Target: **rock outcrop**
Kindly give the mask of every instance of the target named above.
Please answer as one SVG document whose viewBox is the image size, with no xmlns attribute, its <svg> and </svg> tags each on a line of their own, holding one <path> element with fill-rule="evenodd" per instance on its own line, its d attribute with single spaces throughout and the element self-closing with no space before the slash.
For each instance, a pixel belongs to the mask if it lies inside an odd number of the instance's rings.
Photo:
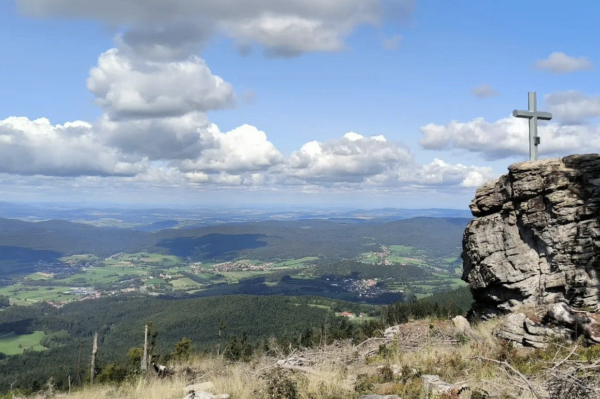
<svg viewBox="0 0 600 399">
<path fill-rule="evenodd" d="M 563 303 L 568 305 L 569 311 L 597 309 L 600 301 L 600 154 L 568 156 L 564 158 L 518 163 L 509 167 L 509 173 L 479 188 L 470 206 L 475 219 L 470 222 L 463 236 L 463 279 L 469 283 L 476 303 L 472 310 L 473 314 L 485 317 L 495 314 L 510 312 L 523 305 L 537 306 Z M 527 327 L 524 320 L 517 322 L 523 330 Z M 555 334 L 545 329 L 541 334 Z M 535 331 L 536 325 L 529 325 L 530 330 Z"/>
</svg>

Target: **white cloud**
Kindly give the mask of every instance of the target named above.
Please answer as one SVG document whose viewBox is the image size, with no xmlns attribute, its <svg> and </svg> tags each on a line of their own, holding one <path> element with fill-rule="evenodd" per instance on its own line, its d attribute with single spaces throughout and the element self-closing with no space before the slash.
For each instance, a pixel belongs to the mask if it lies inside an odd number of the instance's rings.
<svg viewBox="0 0 600 399">
<path fill-rule="evenodd" d="M 470 167 L 459 164 L 455 165 L 449 164 L 437 158 L 430 163 L 421 166 L 412 177 L 404 177 L 409 181 L 424 185 L 440 185 L 470 187 L 476 188 L 495 177 L 491 167 Z"/>
<path fill-rule="evenodd" d="M 146 169 L 148 165 L 145 160 L 126 156 L 115 148 L 105 146 L 94 133 L 90 124 L 80 121 L 70 122 L 63 125 L 52 125 L 48 119 L 43 118 L 32 120 L 22 117 L 10 117 L 0 121 L 0 172 L 12 173 L 22 175 L 44 175 L 67 176 L 92 175 L 133 175 Z"/>
<path fill-rule="evenodd" d="M 202 59 L 193 56 L 183 61 L 170 62 L 141 60 L 127 55 L 121 50 L 113 48 L 102 54 L 99 58 L 97 67 L 92 68 L 87 83 L 88 89 L 97 97 L 96 101 L 112 119 L 179 116 L 191 112 L 223 108 L 232 106 L 234 102 L 233 90 L 230 84 L 223 81 L 220 77 L 213 75 Z"/>
<path fill-rule="evenodd" d="M 314 51 L 333 52 L 342 50 L 344 45 L 342 36 L 350 32 L 351 28 L 346 29 L 342 26 L 327 23 L 318 19 L 308 19 L 292 15 L 288 16 L 282 16 L 266 14 L 256 18 L 241 22 L 237 21 L 226 24 L 226 30 L 232 36 L 237 38 L 242 46 L 252 42 L 257 42 L 267 47 L 267 54 L 274 56 L 294 56 L 306 52 Z"/>
<path fill-rule="evenodd" d="M 561 118 L 565 121 L 570 122 L 579 122 L 583 119 L 596 117 L 600 117 L 600 96 L 589 96 L 579 91 L 570 91 L 558 92 L 550 94 L 545 97 L 545 101 L 549 111 L 556 117 Z"/>
<path fill-rule="evenodd" d="M 528 154 L 529 149 L 528 138 L 528 124 L 526 120 L 510 116 L 494 122 L 487 122 L 482 118 L 476 118 L 469 122 L 464 123 L 453 121 L 445 125 L 430 124 L 421 127 L 422 137 L 419 144 L 424 148 L 431 150 L 439 150 L 458 149 L 482 154 L 486 159 L 492 160 L 511 157 L 521 154 Z M 576 126 L 560 125 L 553 123 L 539 125 L 538 129 L 541 142 L 539 149 L 541 154 L 554 155 L 566 155 L 576 152 L 588 153 L 594 151 L 600 151 L 600 126 Z"/>
<path fill-rule="evenodd" d="M 396 170 L 399 165 L 411 164 L 413 160 L 412 154 L 406 149 L 388 141 L 381 136 L 366 138 L 356 133 L 350 132 L 340 139 L 328 141 L 323 143 L 315 141 L 304 144 L 301 149 L 293 153 L 287 162 L 287 175 L 308 182 L 361 182 L 378 175 L 388 175 Z"/>
<path fill-rule="evenodd" d="M 415 162 L 412 155 L 408 149 L 388 141 L 382 136 L 364 137 L 351 131 L 339 139 L 322 143 L 315 141 L 307 143 L 298 151 L 292 154 L 285 164 L 285 171 L 280 175 L 289 183 L 312 187 L 318 186 L 349 187 L 364 189 L 370 187 L 420 187 L 435 186 L 474 187 L 488 180 L 494 176 L 491 168 L 468 167 L 461 165 L 452 165 L 438 159 L 429 164 L 420 165 Z"/>
<path fill-rule="evenodd" d="M 284 157 L 268 139 L 265 133 L 250 125 L 245 125 L 225 133 L 196 113 L 182 117 L 119 122 L 105 121 L 95 126 L 82 122 L 73 122 L 62 125 L 52 125 L 45 119 L 9 118 L 0 122 L 0 175 L 7 174 L 15 185 L 39 185 L 41 191 L 50 190 L 52 184 L 74 190 L 101 190 L 105 193 L 134 189 L 138 192 L 150 192 L 162 188 L 193 191 L 205 187 L 243 187 L 260 190 L 302 190 L 307 187 L 334 192 L 349 190 L 360 192 L 376 189 L 390 190 L 455 189 L 475 187 L 492 176 L 491 169 L 470 166 L 452 165 L 438 159 L 427 165 L 416 164 L 409 149 L 388 141 L 382 136 L 367 137 L 351 132 L 338 139 L 322 142 L 315 141 L 307 143 L 289 157 Z M 131 147 L 115 141 L 114 137 L 109 132 L 110 123 L 132 134 Z M 190 130 L 194 139 L 189 156 L 177 158 L 184 150 L 184 135 L 179 137 L 175 134 Z M 147 123 L 159 123 L 158 127 L 176 136 L 143 136 L 156 129 Z M 60 176 L 69 176 L 70 182 Z M 39 176 L 17 178 L 31 175 Z M 42 179 L 39 175 L 49 176 Z"/>
<path fill-rule="evenodd" d="M 211 142 L 213 147 L 203 150 L 198 159 L 189 159 L 178 163 L 179 169 L 186 171 L 219 173 L 217 172 L 238 173 L 266 170 L 270 167 L 279 163 L 283 160 L 283 156 L 267 138 L 265 133 L 250 125 L 244 125 L 226 133 L 222 133 L 214 123 L 201 133 L 204 142 Z"/>
<path fill-rule="evenodd" d="M 183 49 L 197 48 L 216 32 L 222 32 L 242 43 L 255 42 L 265 46 L 271 55 L 291 55 L 307 51 L 337 51 L 343 48 L 343 38 L 361 24 L 379 25 L 384 18 L 402 19 L 413 12 L 414 0 L 243 0 L 204 0 L 200 1 L 180 0 L 130 0 L 126 2 L 115 0 L 92 1 L 84 0 L 16 0 L 19 9 L 25 14 L 39 17 L 62 16 L 97 19 L 112 26 L 126 26 L 130 31 L 122 37 L 125 42 L 151 55 L 180 54 Z"/>
<path fill-rule="evenodd" d="M 98 134 L 107 145 L 117 148 L 126 153 L 155 160 L 197 159 L 204 148 L 211 148 L 216 144 L 211 141 L 211 137 L 201 137 L 201 131 L 207 129 L 210 124 L 205 114 L 198 112 L 193 112 L 181 116 L 157 118 L 131 119 L 114 121 L 105 114 L 95 125 Z"/>
<path fill-rule="evenodd" d="M 500 93 L 489 85 L 485 84 L 484 84 L 476 86 L 472 89 L 471 93 L 478 98 L 487 98 L 495 96 L 498 96 Z"/>
<path fill-rule="evenodd" d="M 537 60 L 535 64 L 536 68 L 548 71 L 554 73 L 568 73 L 581 70 L 588 70 L 593 68 L 593 63 L 586 57 L 571 57 L 561 52 L 553 52 L 547 59 Z"/>
</svg>

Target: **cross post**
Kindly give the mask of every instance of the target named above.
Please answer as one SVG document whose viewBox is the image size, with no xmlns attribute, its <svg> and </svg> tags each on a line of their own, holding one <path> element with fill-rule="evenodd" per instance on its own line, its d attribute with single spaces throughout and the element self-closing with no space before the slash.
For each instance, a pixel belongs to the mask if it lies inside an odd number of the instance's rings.
<svg viewBox="0 0 600 399">
<path fill-rule="evenodd" d="M 540 139 L 537 134 L 537 120 L 552 120 L 552 114 L 547 112 L 537 111 L 536 96 L 536 92 L 528 92 L 528 102 L 529 108 L 527 111 L 519 110 L 513 110 L 513 117 L 524 118 L 529 118 L 529 145 L 530 161 L 536 161 L 538 158 L 538 146 L 540 143 Z"/>
</svg>

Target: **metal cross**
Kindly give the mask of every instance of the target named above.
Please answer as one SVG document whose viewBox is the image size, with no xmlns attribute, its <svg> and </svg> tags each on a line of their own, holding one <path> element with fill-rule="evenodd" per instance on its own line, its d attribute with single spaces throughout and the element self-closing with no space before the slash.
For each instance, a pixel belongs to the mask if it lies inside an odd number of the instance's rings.
<svg viewBox="0 0 600 399">
<path fill-rule="evenodd" d="M 537 134 L 537 120 L 552 120 L 552 113 L 537 111 L 536 106 L 536 92 L 528 92 L 528 100 L 529 110 L 525 111 L 521 110 L 513 110 L 513 117 L 525 118 L 529 118 L 529 137 L 530 161 L 536 161 L 538 158 L 538 146 L 540 143 L 540 139 Z"/>
</svg>

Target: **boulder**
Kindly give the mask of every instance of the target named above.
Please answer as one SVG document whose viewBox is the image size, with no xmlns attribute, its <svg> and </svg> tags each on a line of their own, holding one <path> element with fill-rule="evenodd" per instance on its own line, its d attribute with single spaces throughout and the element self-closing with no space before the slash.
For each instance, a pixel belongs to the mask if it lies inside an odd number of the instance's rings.
<svg viewBox="0 0 600 399">
<path fill-rule="evenodd" d="M 211 382 L 205 382 L 201 383 L 197 383 L 189 385 L 184 388 L 183 389 L 185 393 L 188 393 L 194 391 L 210 391 L 214 390 L 214 384 Z"/>
<path fill-rule="evenodd" d="M 294 356 L 289 358 L 277 361 L 277 365 L 281 367 L 288 365 L 290 366 L 301 367 L 309 366 L 313 364 L 313 362 L 303 356 Z"/>
<path fill-rule="evenodd" d="M 470 206 L 474 218 L 466 228 L 463 238 L 463 279 L 469 283 L 475 301 L 470 316 L 485 318 L 499 314 L 512 312 L 523 305 L 536 306 L 564 303 L 573 308 L 597 308 L 600 304 L 600 177 L 600 154 L 591 154 L 513 164 L 506 175 L 479 188 Z M 521 330 L 511 332 L 519 335 Z"/>
<path fill-rule="evenodd" d="M 229 399 L 231 395 L 225 394 L 215 394 L 206 391 L 213 391 L 215 387 L 212 382 L 203 382 L 189 385 L 184 388 L 183 389 L 186 395 L 183 399 Z"/>
<path fill-rule="evenodd" d="M 200 391 L 195 391 L 197 392 L 192 392 L 186 395 L 183 399 L 229 399 L 230 395 L 227 394 L 223 394 L 215 395 L 211 393 Z"/>
<path fill-rule="evenodd" d="M 507 317 L 500 327 L 497 333 L 498 337 L 521 344 L 523 343 L 523 339 L 526 333 L 525 328 L 525 321 L 527 318 L 525 314 L 521 313 L 513 313 L 507 316 Z"/>
<path fill-rule="evenodd" d="M 398 336 L 400 331 L 400 325 L 396 325 L 386 328 L 384 331 L 384 338 L 391 340 Z"/>
<path fill-rule="evenodd" d="M 471 326 L 468 320 L 464 317 L 459 315 L 453 318 L 452 321 L 457 331 L 458 332 L 462 334 L 469 334 L 471 330 Z"/>
<path fill-rule="evenodd" d="M 454 385 L 450 383 L 444 381 L 440 379 L 438 375 L 422 375 L 423 389 L 429 395 L 437 395 L 437 396 L 446 394 L 447 395 L 454 391 L 458 391 L 458 388 Z"/>
</svg>

